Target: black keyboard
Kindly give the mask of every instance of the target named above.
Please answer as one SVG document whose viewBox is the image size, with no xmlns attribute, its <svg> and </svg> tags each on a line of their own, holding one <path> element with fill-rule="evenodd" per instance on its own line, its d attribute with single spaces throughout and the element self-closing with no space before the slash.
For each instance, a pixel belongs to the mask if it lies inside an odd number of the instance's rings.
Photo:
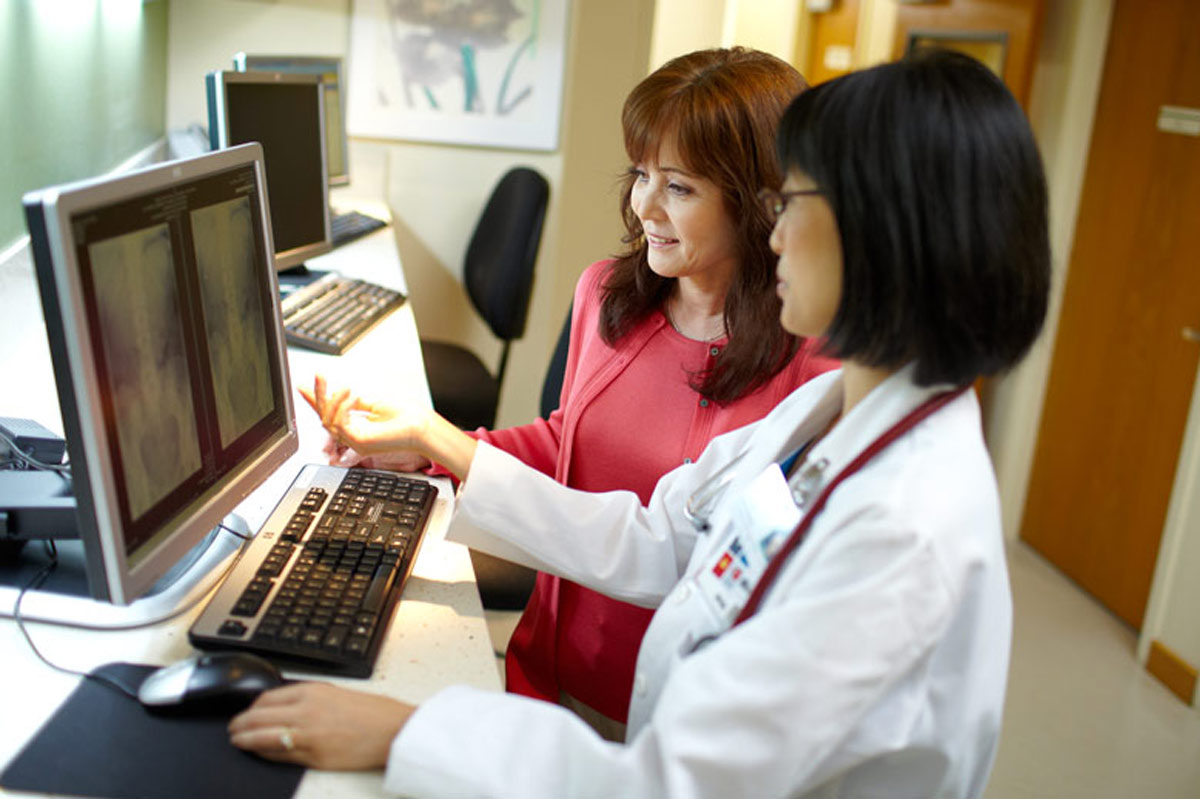
<svg viewBox="0 0 1200 799">
<path fill-rule="evenodd" d="M 391 617 L 413 565 L 437 490 L 428 482 L 387 472 L 311 465 L 305 467 L 188 633 L 190 641 L 199 648 L 238 649 L 343 675 L 365 677 L 371 673 Z"/>
<path fill-rule="evenodd" d="M 286 341 L 290 344 L 340 356 L 370 330 L 404 302 L 405 296 L 400 292 L 361 280 L 344 277 L 335 273 L 327 273 L 321 278 L 286 295 L 281 302 Z"/>
<path fill-rule="evenodd" d="M 333 246 L 337 247 L 364 236 L 387 225 L 387 221 L 356 211 L 350 211 L 342 213 L 334 213 L 331 217 L 331 229 Z"/>
</svg>

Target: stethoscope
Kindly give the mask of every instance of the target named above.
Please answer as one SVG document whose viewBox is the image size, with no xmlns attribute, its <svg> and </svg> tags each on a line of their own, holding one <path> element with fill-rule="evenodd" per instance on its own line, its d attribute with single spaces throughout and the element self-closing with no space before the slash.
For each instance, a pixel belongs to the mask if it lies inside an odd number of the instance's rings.
<svg viewBox="0 0 1200 799">
<path fill-rule="evenodd" d="M 734 469 L 746 455 L 749 449 L 740 452 L 706 480 L 688 497 L 683 509 L 684 515 L 698 534 L 704 535 L 711 529 L 710 518 L 718 502 L 734 479 Z"/>
<path fill-rule="evenodd" d="M 962 394 L 970 386 L 963 386 L 939 393 L 929 398 L 883 433 L 865 448 L 822 489 L 812 504 L 807 506 L 801 519 L 788 538 L 772 556 L 744 606 L 731 626 L 736 626 L 750 617 L 757 611 L 762 599 L 790 555 L 798 547 L 835 488 L 843 481 L 856 473 L 879 453 L 926 418 Z M 734 480 L 734 469 L 749 451 L 744 449 L 710 477 L 690 495 L 684 506 L 684 514 L 698 533 L 703 534 L 710 530 L 710 517 L 719 500 Z"/>
</svg>

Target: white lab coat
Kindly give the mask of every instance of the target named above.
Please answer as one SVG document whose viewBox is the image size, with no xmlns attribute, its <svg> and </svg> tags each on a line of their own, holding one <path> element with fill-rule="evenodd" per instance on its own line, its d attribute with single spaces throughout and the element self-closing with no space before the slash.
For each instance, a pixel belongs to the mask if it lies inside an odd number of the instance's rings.
<svg viewBox="0 0 1200 799">
<path fill-rule="evenodd" d="M 559 574 L 618 597 L 658 608 L 640 649 L 626 745 L 608 743 L 561 706 L 457 686 L 441 691 L 420 707 L 393 743 L 386 778 L 388 790 L 414 796 L 587 797 L 978 797 L 983 791 L 998 741 L 1010 643 L 1011 607 L 995 480 L 983 441 L 976 395 L 968 391 L 922 422 L 838 487 L 752 618 L 731 630 L 706 589 L 739 528 L 739 499 L 752 479 L 821 430 L 841 407 L 840 371 L 800 387 L 763 420 L 715 439 L 700 459 L 663 477 L 646 509 L 631 492 L 591 494 L 569 490 L 498 450 L 481 443 L 460 495 L 452 536 L 467 544 Z M 909 367 L 876 388 L 813 448 L 798 475 L 818 484 L 828 481 L 882 432 L 937 391 L 914 386 Z M 683 516 L 684 505 L 709 476 L 744 451 L 704 536 Z"/>
</svg>

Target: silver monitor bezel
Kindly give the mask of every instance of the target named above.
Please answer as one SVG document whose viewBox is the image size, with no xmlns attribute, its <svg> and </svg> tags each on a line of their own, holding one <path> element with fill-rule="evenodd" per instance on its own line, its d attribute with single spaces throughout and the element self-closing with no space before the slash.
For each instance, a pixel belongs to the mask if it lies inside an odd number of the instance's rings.
<svg viewBox="0 0 1200 799">
<path fill-rule="evenodd" d="M 279 303 L 267 304 L 278 334 L 270 356 L 278 360 L 276 395 L 283 398 L 284 426 L 246 457 L 240 467 L 204 492 L 168 523 L 177 529 L 161 541 L 157 535 L 145 544 L 153 549 L 127 557 L 123 547 L 124 535 L 102 401 L 77 254 L 72 233 L 72 218 L 88 211 L 170 188 L 183 182 L 251 165 L 258 185 L 258 210 L 268 254 L 273 250 L 265 169 L 261 147 L 254 143 L 150 167 L 130 173 L 52 187 L 25 195 L 26 207 L 36 207 L 44 227 L 50 263 L 37 263 L 39 283 L 49 278 L 53 285 L 40 287 L 43 305 L 52 302 L 59 321 L 51 323 L 51 313 L 46 314 L 60 404 L 76 488 L 78 522 L 86 556 L 89 589 L 94 597 L 124 606 L 146 593 L 227 515 L 298 450 L 298 436 Z M 274 268 L 269 270 L 271 296 L 278 296 L 278 282 Z M 53 323 L 62 326 L 60 331 L 49 330 Z M 62 343 L 52 341 L 57 331 Z"/>
</svg>

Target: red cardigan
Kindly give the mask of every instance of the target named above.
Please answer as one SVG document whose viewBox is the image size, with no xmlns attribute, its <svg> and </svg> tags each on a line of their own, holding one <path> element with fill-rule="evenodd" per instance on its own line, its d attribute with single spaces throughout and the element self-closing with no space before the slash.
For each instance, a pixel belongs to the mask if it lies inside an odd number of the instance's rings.
<svg viewBox="0 0 1200 799">
<path fill-rule="evenodd" d="M 638 647 L 653 611 L 614 600 L 557 577 L 539 573 L 536 588 L 509 643 L 506 660 L 507 690 L 556 702 L 562 690 L 613 719 L 625 722 Z M 576 286 L 568 355 L 559 406 L 548 419 L 497 431 L 477 430 L 472 435 L 508 452 L 564 484 L 581 490 L 598 490 L 572 479 L 571 467 L 577 427 L 597 397 L 635 360 L 657 334 L 673 334 L 663 313 L 652 313 L 611 348 L 598 332 L 602 282 L 612 262 L 604 261 L 589 266 Z M 622 460 L 654 458 L 656 453 L 686 453 L 694 459 L 714 436 L 759 419 L 800 384 L 838 365 L 836 361 L 816 355 L 814 343 L 808 341 L 784 369 L 756 392 L 726 405 L 695 402 L 695 393 L 678 412 L 692 417 L 686 442 L 664 439 L 665 432 L 644 422 L 634 401 L 623 414 L 625 437 L 605 440 L 603 445 L 613 450 L 598 460 L 618 465 Z M 647 501 L 659 476 L 681 462 L 663 461 L 660 472 L 646 485 L 622 485 Z M 680 381 L 680 363 L 666 363 L 656 371 L 665 380 Z M 640 398 L 661 396 L 654 386 L 646 386 Z M 605 489 L 622 479 L 620 475 L 607 475 Z"/>
</svg>

